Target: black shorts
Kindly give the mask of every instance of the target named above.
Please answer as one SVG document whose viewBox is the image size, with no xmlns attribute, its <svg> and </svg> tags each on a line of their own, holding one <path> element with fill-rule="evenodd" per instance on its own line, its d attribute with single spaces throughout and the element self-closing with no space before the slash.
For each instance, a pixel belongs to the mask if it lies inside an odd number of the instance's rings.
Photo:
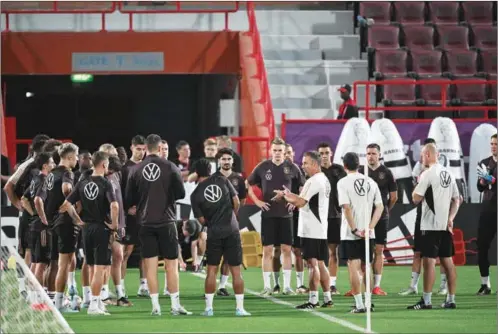
<svg viewBox="0 0 498 334">
<path fill-rule="evenodd" d="M 454 256 L 454 247 L 452 234 L 447 231 L 421 231 L 421 257 L 430 258 L 446 258 Z"/>
<path fill-rule="evenodd" d="M 378 245 L 386 245 L 387 241 L 387 234 L 389 222 L 389 218 L 380 218 L 378 222 L 375 227 L 375 244 Z"/>
<path fill-rule="evenodd" d="M 178 245 L 178 238 L 176 226 L 174 222 L 159 227 L 141 226 L 139 233 L 139 237 L 141 245 L 141 252 L 142 258 L 162 257 L 168 260 L 172 260 L 177 259 L 179 254 Z"/>
<path fill-rule="evenodd" d="M 102 223 L 88 223 L 83 228 L 83 246 L 86 262 L 89 265 L 102 265 L 106 266 L 111 264 L 111 244 L 110 246 L 111 231 Z"/>
<path fill-rule="evenodd" d="M 313 259 L 317 259 L 319 261 L 324 261 L 328 265 L 329 254 L 328 247 L 328 243 L 326 239 L 321 239 L 301 238 L 301 249 L 302 255 L 305 260 Z"/>
<path fill-rule="evenodd" d="M 291 246 L 293 243 L 293 221 L 292 217 L 280 218 L 282 217 L 262 217 L 261 222 L 261 232 L 262 242 L 263 246 L 276 245 L 287 245 Z"/>
<path fill-rule="evenodd" d="M 50 235 L 47 228 L 40 231 L 30 231 L 31 239 L 31 259 L 33 263 L 39 263 L 50 264 Z"/>
<path fill-rule="evenodd" d="M 230 266 L 238 266 L 242 264 L 242 248 L 241 241 L 239 233 L 234 233 L 224 238 L 213 238 L 208 237 L 207 241 L 206 250 L 206 259 L 207 265 L 214 266 L 218 266 L 223 256 L 224 263 Z"/>
<path fill-rule="evenodd" d="M 341 242 L 341 229 L 342 219 L 340 218 L 328 218 L 328 227 L 327 240 L 328 244 L 335 244 L 339 245 Z"/>
<path fill-rule="evenodd" d="M 298 225 L 299 215 L 299 211 L 295 211 L 293 217 L 293 242 L 292 246 L 295 248 L 301 248 L 301 246 L 302 242 L 300 237 L 298 235 Z"/>
<path fill-rule="evenodd" d="M 341 252 L 340 252 L 342 260 L 355 260 L 359 259 L 364 263 L 366 258 L 365 249 L 365 239 L 360 240 L 342 240 L 341 245 Z M 373 260 L 374 242 L 373 239 L 370 239 L 370 264 Z"/>
<path fill-rule="evenodd" d="M 194 257 L 193 259 L 192 256 L 191 247 L 191 243 L 182 243 L 180 246 L 183 260 L 186 262 L 187 260 L 192 258 L 192 260 L 195 261 Z"/>
<path fill-rule="evenodd" d="M 80 229 L 78 234 L 77 237 L 77 243 L 76 250 L 83 249 L 83 239 L 82 234 L 83 234 L 81 229 Z"/>
<path fill-rule="evenodd" d="M 57 225 L 53 228 L 53 232 L 56 236 L 57 247 L 58 253 L 63 254 L 68 254 L 73 253 L 76 251 L 78 243 L 78 235 L 80 232 L 80 227 L 74 225 L 70 217 L 63 218 L 64 222 Z"/>
<path fill-rule="evenodd" d="M 19 238 L 18 251 L 22 257 L 24 257 L 26 249 L 30 249 L 30 242 L 31 241 L 30 234 L 30 230 L 31 216 L 25 211 L 24 210 L 19 220 Z"/>
<path fill-rule="evenodd" d="M 126 218 L 125 235 L 121 238 L 120 242 L 125 245 L 139 245 L 140 241 L 139 235 L 140 233 L 140 226 L 136 221 L 136 217 L 127 215 Z"/>
</svg>

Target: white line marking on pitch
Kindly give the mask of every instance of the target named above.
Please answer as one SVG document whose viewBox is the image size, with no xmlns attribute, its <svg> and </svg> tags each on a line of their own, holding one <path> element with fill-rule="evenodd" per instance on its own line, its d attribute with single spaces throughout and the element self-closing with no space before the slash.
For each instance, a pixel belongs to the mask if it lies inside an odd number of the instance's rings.
<svg viewBox="0 0 498 334">
<path fill-rule="evenodd" d="M 328 314 L 317 311 L 311 310 L 313 311 L 307 310 L 301 310 L 295 309 L 298 311 L 303 311 L 309 314 L 316 316 L 333 323 L 337 324 L 355 331 L 362 332 L 366 332 L 366 328 L 356 325 L 348 321 L 332 316 Z M 245 290 L 248 294 L 260 297 L 261 298 L 266 299 L 276 304 L 287 306 L 292 307 L 290 308 L 295 308 L 296 305 L 279 299 L 274 297 L 263 297 L 257 292 L 246 288 Z M 191 273 L 195 276 L 205 279 L 207 275 L 199 273 Z M 228 286 L 231 286 L 231 283 L 227 283 Z M 369 332 L 373 334 L 376 332 Z"/>
</svg>

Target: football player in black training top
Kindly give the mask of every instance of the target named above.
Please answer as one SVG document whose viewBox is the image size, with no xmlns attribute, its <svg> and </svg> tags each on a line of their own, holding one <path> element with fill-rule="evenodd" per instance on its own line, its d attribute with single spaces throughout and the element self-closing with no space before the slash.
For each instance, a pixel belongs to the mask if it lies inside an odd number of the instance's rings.
<svg viewBox="0 0 498 334">
<path fill-rule="evenodd" d="M 74 182 L 78 182 L 82 174 L 86 171 L 92 168 L 92 164 L 91 159 L 92 157 L 90 152 L 86 150 L 79 151 L 78 164 L 79 169 L 75 172 L 74 173 Z"/>
<path fill-rule="evenodd" d="M 491 291 L 489 275 L 489 271 L 490 263 L 488 258 L 490 246 L 497 232 L 497 167 L 498 153 L 497 142 L 497 133 L 491 137 L 491 156 L 483 160 L 479 163 L 478 172 L 479 180 L 477 186 L 478 190 L 483 193 L 482 208 L 479 220 L 477 241 L 478 251 L 478 261 L 481 278 L 481 286 L 477 294 L 480 295 L 489 295 Z"/>
<path fill-rule="evenodd" d="M 271 283 L 271 278 L 273 270 L 273 255 L 274 245 L 280 244 L 283 257 L 283 267 L 284 285 L 283 294 L 289 295 L 294 293 L 290 286 L 292 266 L 291 255 L 291 246 L 293 243 L 293 213 L 294 207 L 288 204 L 282 199 L 275 195 L 275 190 L 281 190 L 283 186 L 292 189 L 296 186 L 303 186 L 305 181 L 303 176 L 299 169 L 295 164 L 284 159 L 285 143 L 281 138 L 275 138 L 271 144 L 271 151 L 272 159 L 265 160 L 256 167 L 246 181 L 248 190 L 248 195 L 258 207 L 262 210 L 261 233 L 263 248 L 263 271 L 264 289 L 261 294 L 263 296 L 268 296 L 272 294 Z M 262 190 L 263 196 L 263 200 L 258 199 L 251 186 L 258 185 Z"/>
<path fill-rule="evenodd" d="M 161 138 L 155 134 L 150 134 L 146 140 L 147 157 L 130 172 L 126 189 L 125 204 L 125 210 L 136 205 L 136 219 L 141 226 L 139 234 L 141 245 L 141 254 L 143 259 L 152 303 L 152 315 L 161 315 L 161 310 L 158 300 L 158 282 L 157 278 L 158 256 L 164 257 L 167 274 L 168 286 L 171 298 L 171 315 L 189 315 L 193 313 L 187 311 L 180 305 L 178 274 L 178 240 L 175 222 L 176 201 L 185 197 L 185 190 L 179 169 L 171 162 L 159 157 L 160 152 Z"/>
<path fill-rule="evenodd" d="M 136 207 L 132 207 L 129 211 L 125 211 L 126 216 L 125 221 L 125 234 L 121 241 L 123 245 L 123 259 L 121 271 L 121 277 L 123 289 L 125 289 L 125 280 L 128 260 L 134 250 L 135 246 L 139 244 L 139 233 L 140 227 L 136 220 Z M 146 150 L 145 139 L 142 135 L 137 135 L 132 138 L 130 150 L 131 150 L 132 154 L 130 158 L 124 165 L 121 171 L 121 188 L 123 196 L 125 196 L 126 186 L 128 181 L 129 171 L 142 161 Z M 140 280 L 140 285 L 137 294 L 140 297 L 145 297 L 149 296 L 149 292 L 141 258 L 139 262 Z"/>
<path fill-rule="evenodd" d="M 209 177 L 211 165 L 208 160 L 202 159 L 196 165 L 196 171 L 200 181 L 196 188 L 191 195 L 191 203 L 194 216 L 202 224 L 208 226 L 208 234 L 206 254 L 207 258 L 207 275 L 205 283 L 205 293 L 206 307 L 202 315 L 207 316 L 214 316 L 213 301 L 216 285 L 216 275 L 222 256 L 230 268 L 233 279 L 233 284 L 236 300 L 236 316 L 250 316 L 250 313 L 246 312 L 243 305 L 244 297 L 244 284 L 241 274 L 240 266 L 242 262 L 242 248 L 238 222 L 236 217 L 240 204 L 236 191 L 228 179 L 218 171 Z"/>
<path fill-rule="evenodd" d="M 25 192 L 22 198 L 22 206 L 32 217 L 31 219 L 30 234 L 31 239 L 30 244 L 30 248 L 32 251 L 32 262 L 34 265 L 34 274 L 40 284 L 45 287 L 44 280 L 44 272 L 50 262 L 50 251 L 47 234 L 48 226 L 41 221 L 35 209 L 35 205 L 34 201 L 35 197 L 43 191 L 42 188 L 45 187 L 45 178 L 55 166 L 50 153 L 42 152 L 36 156 L 34 161 L 35 167 L 39 170 L 39 174 L 32 179 L 30 186 Z"/>
<path fill-rule="evenodd" d="M 32 175 L 31 171 L 32 164 L 36 155 L 43 151 L 43 147 L 49 138 L 48 136 L 41 134 L 34 137 L 32 142 L 30 154 L 31 156 L 18 166 L 13 175 L 9 179 L 3 189 L 13 206 L 23 213 L 22 214 L 19 220 L 19 240 L 18 251 L 25 261 L 28 267 L 30 267 L 31 261 L 31 251 L 29 248 L 29 226 L 31 217 L 27 211 L 23 210 L 20 199 L 30 184 Z M 20 289 L 24 290 L 24 278 L 20 279 Z"/>
<path fill-rule="evenodd" d="M 234 152 L 228 148 L 223 148 L 218 151 L 216 158 L 220 167 L 219 172 L 228 179 L 235 189 L 237 193 L 241 205 L 242 207 L 245 203 L 247 195 L 247 191 L 244 178 L 241 174 L 237 173 L 232 170 L 234 162 L 233 155 L 234 157 Z M 224 260 L 221 270 L 221 274 L 220 281 L 217 292 L 217 296 L 229 296 L 226 286 L 229 276 L 229 268 L 228 264 Z"/>
<path fill-rule="evenodd" d="M 45 181 L 46 185 L 36 197 L 34 201 L 37 213 L 44 224 L 48 224 L 49 228 L 50 244 L 50 269 L 48 279 L 48 289 L 50 293 L 55 295 L 55 304 L 58 309 L 62 309 L 63 298 L 71 263 L 76 249 L 77 237 L 78 232 L 75 228 L 70 218 L 67 214 L 59 214 L 59 209 L 66 197 L 71 192 L 73 185 L 73 176 L 72 169 L 76 166 L 78 154 L 78 148 L 75 144 L 69 143 L 65 143 L 59 147 L 58 155 L 59 163 L 48 175 Z M 70 295 L 75 295 L 77 291 L 70 291 Z M 62 311 L 70 311 L 68 308 Z"/>
<path fill-rule="evenodd" d="M 324 142 L 318 145 L 317 150 L 319 152 L 321 160 L 321 170 L 327 177 L 331 186 L 331 190 L 329 200 L 328 225 L 328 234 L 327 239 L 329 251 L 329 260 L 328 267 L 330 278 L 330 290 L 332 295 L 337 295 L 341 293 L 336 289 L 337 284 L 337 275 L 339 266 L 338 251 L 341 239 L 341 227 L 342 209 L 338 203 L 338 196 L 337 185 L 338 181 L 347 175 L 343 167 L 338 164 L 332 163 L 333 153 L 329 144 Z"/>
<path fill-rule="evenodd" d="M 67 211 L 68 213 L 78 225 L 83 225 L 83 243 L 86 261 L 90 270 L 92 296 L 88 311 L 88 315 L 108 315 L 105 306 L 100 297 L 102 287 L 104 279 L 104 273 L 106 266 L 109 266 L 111 261 L 111 246 L 118 226 L 119 210 L 119 205 L 115 197 L 115 193 L 111 184 L 105 177 L 109 166 L 108 154 L 104 152 L 99 151 L 92 154 L 92 161 L 94 166 L 92 175 L 78 182 L 75 188 L 68 197 L 61 208 L 62 211 Z M 79 216 L 73 206 L 77 201 L 81 203 L 81 212 Z M 108 223 L 109 219 L 109 211 L 110 213 L 111 223 Z"/>
</svg>

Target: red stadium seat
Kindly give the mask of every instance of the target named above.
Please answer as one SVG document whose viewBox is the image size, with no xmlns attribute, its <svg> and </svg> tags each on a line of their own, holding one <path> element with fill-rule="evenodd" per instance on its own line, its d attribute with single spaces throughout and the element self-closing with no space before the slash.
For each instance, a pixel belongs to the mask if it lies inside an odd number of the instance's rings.
<svg viewBox="0 0 498 334">
<path fill-rule="evenodd" d="M 497 26 L 475 26 L 472 28 L 474 39 L 474 46 L 482 50 L 484 49 L 488 49 L 497 50 Z"/>
<path fill-rule="evenodd" d="M 412 82 L 413 84 L 387 85 L 384 86 L 384 96 L 383 103 L 385 106 L 406 105 L 415 105 L 416 95 L 415 90 L 416 86 L 415 84 L 416 80 L 407 78 L 405 79 L 397 79 L 408 82 Z"/>
<path fill-rule="evenodd" d="M 359 14 L 365 18 L 370 18 L 374 19 L 375 24 L 390 24 L 391 20 L 391 2 L 361 2 L 359 9 Z"/>
<path fill-rule="evenodd" d="M 482 105 L 486 103 L 487 97 L 487 89 L 484 78 L 482 80 L 483 84 L 464 84 L 454 85 L 455 98 L 458 99 L 453 103 L 456 105 L 470 106 L 475 105 Z M 469 80 L 478 80 L 480 79 L 473 78 Z"/>
<path fill-rule="evenodd" d="M 374 26 L 368 28 L 368 47 L 375 49 L 395 49 L 399 48 L 399 28 L 394 26 Z"/>
<path fill-rule="evenodd" d="M 459 3 L 455 1 L 456 2 L 428 2 L 428 6 L 430 21 L 438 25 L 442 25 L 447 24 L 454 25 L 458 23 L 459 19 Z"/>
<path fill-rule="evenodd" d="M 423 25 L 425 21 L 425 2 L 401 2 L 397 1 L 399 2 L 394 2 L 394 6 L 395 16 L 396 22 L 400 23 L 404 25 Z"/>
<path fill-rule="evenodd" d="M 419 85 L 420 98 L 425 101 L 425 106 L 441 106 L 442 96 L 442 86 L 438 84 L 431 85 L 429 84 Z M 451 80 L 447 78 L 437 77 L 432 77 L 430 78 L 425 78 L 422 80 L 431 80 L 446 81 L 451 84 Z M 450 85 L 446 86 L 446 95 L 445 104 L 449 103 L 451 97 L 450 92 Z"/>
<path fill-rule="evenodd" d="M 490 50 L 485 50 L 481 51 L 482 67 L 482 71 L 491 74 L 496 74 L 497 72 L 497 50 L 495 49 L 488 49 Z"/>
<path fill-rule="evenodd" d="M 378 50 L 375 55 L 375 71 L 374 76 L 378 79 L 389 77 L 394 77 L 405 76 L 407 73 L 407 52 L 403 50 Z"/>
<path fill-rule="evenodd" d="M 455 26 L 443 25 L 437 27 L 437 30 L 439 39 L 439 43 L 438 47 L 445 50 L 464 49 L 469 49 L 469 31 L 468 27 L 464 26 Z"/>
<path fill-rule="evenodd" d="M 442 76 L 442 51 L 436 50 L 426 50 L 420 49 L 411 51 L 412 65 L 412 71 L 416 73 L 420 77 Z"/>
<path fill-rule="evenodd" d="M 471 25 L 492 25 L 493 21 L 493 1 L 469 1 L 462 3 L 462 7 L 465 21 Z"/>
<path fill-rule="evenodd" d="M 475 51 L 465 50 L 452 50 L 446 53 L 447 69 L 451 76 L 455 78 L 462 77 L 467 77 L 474 76 L 478 73 L 477 60 L 477 54 Z"/>
<path fill-rule="evenodd" d="M 434 46 L 434 31 L 433 27 L 427 26 L 407 26 L 403 27 L 404 39 L 404 45 L 411 50 L 416 49 L 432 50 Z"/>
</svg>

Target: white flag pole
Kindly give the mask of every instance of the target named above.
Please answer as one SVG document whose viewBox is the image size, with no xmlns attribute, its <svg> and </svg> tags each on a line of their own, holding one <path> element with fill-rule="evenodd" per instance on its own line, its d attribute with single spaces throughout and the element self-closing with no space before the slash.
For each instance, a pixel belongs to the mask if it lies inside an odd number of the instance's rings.
<svg viewBox="0 0 498 334">
<path fill-rule="evenodd" d="M 369 202 L 368 198 L 369 194 L 368 169 L 368 164 L 367 157 L 365 157 L 364 170 L 364 174 L 365 180 L 364 184 L 365 190 L 365 209 L 366 207 L 364 221 L 365 219 L 365 278 L 366 282 L 365 287 L 366 291 L 365 292 L 366 322 L 366 333 L 371 333 L 371 284 L 370 251 L 370 231 L 369 227 L 370 221 L 370 217 L 368 216 L 369 208 Z"/>
</svg>

